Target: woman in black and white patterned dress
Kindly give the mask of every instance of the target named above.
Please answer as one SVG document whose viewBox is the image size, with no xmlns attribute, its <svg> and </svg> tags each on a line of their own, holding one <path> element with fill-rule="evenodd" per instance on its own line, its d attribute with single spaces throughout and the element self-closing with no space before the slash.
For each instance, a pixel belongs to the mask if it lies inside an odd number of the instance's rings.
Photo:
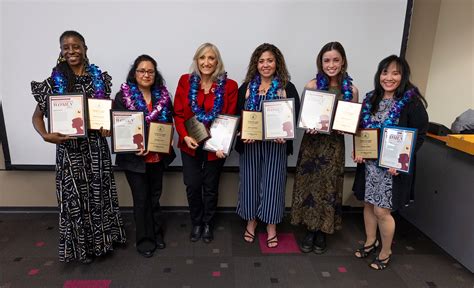
<svg viewBox="0 0 474 288">
<path fill-rule="evenodd" d="M 59 257 L 60 261 L 68 262 L 76 259 L 86 264 L 91 263 L 94 256 L 102 255 L 113 249 L 113 243 L 124 243 L 126 239 L 119 208 L 115 182 L 111 164 L 111 157 L 106 138 L 110 132 L 104 129 L 97 131 L 88 131 L 87 138 L 73 138 L 57 133 L 47 133 L 43 119 L 48 113 L 47 98 L 48 94 L 61 94 L 75 92 L 84 93 L 87 97 L 100 98 L 109 98 L 111 82 L 111 78 L 106 72 L 102 73 L 97 66 L 89 64 L 86 54 L 87 48 L 83 36 L 75 31 L 65 31 L 60 37 L 60 56 L 51 76 L 42 82 L 32 82 L 31 87 L 34 98 L 38 102 L 32 118 L 33 126 L 45 141 L 56 144 L 56 191 L 58 199 L 59 213 Z"/>
<path fill-rule="evenodd" d="M 395 230 L 395 220 L 390 213 L 408 204 L 412 198 L 414 174 L 399 174 L 394 168 L 386 169 L 379 167 L 376 160 L 367 160 L 357 157 L 353 161 L 358 162 L 353 190 L 358 199 L 364 201 L 364 219 L 366 238 L 365 245 L 355 251 L 355 257 L 360 258 L 368 257 L 370 253 L 375 252 L 379 246 L 379 242 L 376 237 L 378 228 L 380 232 L 382 245 L 380 251 L 370 265 L 371 269 L 382 270 L 386 268 L 391 258 L 391 247 Z M 395 126 L 413 128 L 418 130 L 414 154 L 413 163 L 416 159 L 416 153 L 424 141 L 428 125 L 428 116 L 425 108 L 426 102 L 416 87 L 409 81 L 410 69 L 406 60 L 395 55 L 391 55 L 380 62 L 374 79 L 375 89 L 367 95 L 363 102 L 361 128 L 380 128 L 384 126 Z"/>
</svg>

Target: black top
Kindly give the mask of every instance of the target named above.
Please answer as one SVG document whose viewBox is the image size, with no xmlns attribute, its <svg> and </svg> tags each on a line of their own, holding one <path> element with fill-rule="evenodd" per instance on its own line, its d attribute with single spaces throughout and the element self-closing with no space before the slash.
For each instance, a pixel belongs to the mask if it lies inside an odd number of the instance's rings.
<svg viewBox="0 0 474 288">
<path fill-rule="evenodd" d="M 300 105 L 300 101 L 298 93 L 293 83 L 288 82 L 285 88 L 286 96 L 287 98 L 291 98 L 295 99 L 295 118 L 299 113 Z M 245 81 L 239 88 L 238 92 L 237 111 L 237 115 L 241 115 L 244 108 L 246 99 L 246 95 L 249 83 Z M 240 153 L 243 153 L 244 144 L 240 137 L 238 137 L 235 146 L 235 150 Z M 290 140 L 286 142 L 287 144 L 287 155 L 293 154 L 293 142 L 294 141 Z"/>
<path fill-rule="evenodd" d="M 420 99 L 418 97 L 414 97 L 411 101 L 407 103 L 401 112 L 398 124 L 399 127 L 416 128 L 417 130 L 417 137 L 416 141 L 413 162 L 413 173 L 409 174 L 400 173 L 399 175 L 393 176 L 392 193 L 392 207 L 394 211 L 405 206 L 412 200 L 414 199 L 414 185 L 416 166 L 416 153 L 420 148 L 425 140 L 428 127 L 428 115 L 424 106 Z M 357 164 L 356 174 L 353 186 L 353 191 L 357 199 L 363 201 L 365 194 L 365 164 Z"/>
<path fill-rule="evenodd" d="M 133 153 L 121 153 L 116 155 L 116 164 L 123 169 L 126 170 L 139 173 L 146 173 L 146 164 L 144 156 L 138 156 Z M 166 169 L 172 162 L 176 156 L 173 146 L 170 153 L 170 154 L 160 154 L 160 160 L 163 164 Z M 128 110 L 125 106 L 123 102 L 123 94 L 120 90 L 116 95 L 114 102 L 114 109 L 119 110 Z M 155 105 L 155 99 L 156 98 L 152 97 L 153 105 Z M 148 125 L 146 125 L 147 132 L 148 134 Z M 170 107 L 170 111 L 173 111 L 172 107 Z M 168 123 L 172 123 L 172 120 Z"/>
</svg>

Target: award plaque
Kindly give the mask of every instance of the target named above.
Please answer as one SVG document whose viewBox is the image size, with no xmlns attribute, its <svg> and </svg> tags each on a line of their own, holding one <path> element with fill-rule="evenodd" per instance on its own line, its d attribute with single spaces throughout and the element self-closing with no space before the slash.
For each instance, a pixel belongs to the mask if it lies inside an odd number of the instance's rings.
<svg viewBox="0 0 474 288">
<path fill-rule="evenodd" d="M 218 115 L 213 122 L 210 129 L 211 138 L 206 141 L 204 145 L 203 149 L 208 151 L 215 152 L 221 149 L 227 157 L 230 153 L 233 141 L 235 137 L 237 126 L 239 122 L 240 117 L 236 116 L 226 115 Z"/>
<path fill-rule="evenodd" d="M 52 95 L 48 95 L 48 105 L 49 133 L 60 133 L 64 135 L 78 137 L 87 137 L 87 125 L 85 113 L 85 98 L 83 94 L 54 94 Z"/>
<path fill-rule="evenodd" d="M 242 110 L 242 124 L 241 139 L 246 140 L 263 140 L 263 123 L 262 112 L 250 111 Z"/>
<path fill-rule="evenodd" d="M 277 100 L 263 101 L 262 105 L 264 129 L 263 128 L 264 136 L 264 140 L 271 140 L 280 138 L 283 139 L 294 139 L 295 137 L 294 103 L 294 99 L 281 99 Z"/>
<path fill-rule="evenodd" d="M 361 157 L 364 159 L 378 159 L 379 139 L 379 129 L 359 129 L 357 133 L 353 135 L 353 139 L 354 157 Z"/>
<path fill-rule="evenodd" d="M 100 130 L 101 127 L 106 130 L 110 130 L 110 111 L 112 107 L 112 100 L 108 99 L 103 99 L 89 98 L 87 100 L 88 106 L 89 129 L 94 130 Z"/>
<path fill-rule="evenodd" d="M 198 120 L 197 119 L 195 115 L 187 120 L 184 123 L 189 136 L 193 138 L 198 143 L 200 143 L 210 138 L 210 135 L 208 130 L 206 126 Z"/>
<path fill-rule="evenodd" d="M 302 98 L 302 104 L 297 127 L 304 129 L 314 129 L 321 133 L 330 134 L 331 126 L 333 120 L 334 110 L 336 106 L 337 95 L 336 94 L 325 91 L 316 90 L 305 88 Z"/>
<path fill-rule="evenodd" d="M 389 168 L 394 168 L 398 171 L 404 173 L 411 173 L 411 166 L 417 135 L 417 129 L 400 127 L 391 127 L 387 126 L 382 128 L 381 135 L 381 139 L 379 163 L 378 163 L 380 167 Z"/>
<path fill-rule="evenodd" d="M 171 150 L 171 145 L 173 137 L 173 125 L 170 123 L 150 122 L 148 134 L 148 151 L 169 154 Z"/>
<path fill-rule="evenodd" d="M 145 134 L 145 120 L 144 113 L 141 111 L 123 111 L 111 110 L 110 115 L 111 115 L 112 133 L 112 153 L 127 153 L 140 151 L 141 149 L 146 150 L 145 143 L 146 143 Z"/>
<path fill-rule="evenodd" d="M 362 107 L 362 103 L 357 103 L 339 100 L 337 106 L 334 118 L 334 122 L 332 128 L 333 130 L 337 130 L 343 132 L 354 134 L 356 133 L 359 122 L 359 119 Z"/>
</svg>

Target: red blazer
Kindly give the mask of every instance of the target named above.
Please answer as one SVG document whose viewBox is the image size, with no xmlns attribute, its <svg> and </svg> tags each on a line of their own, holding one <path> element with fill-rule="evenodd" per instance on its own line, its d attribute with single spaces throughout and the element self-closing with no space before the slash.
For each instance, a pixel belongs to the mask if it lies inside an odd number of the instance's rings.
<svg viewBox="0 0 474 288">
<path fill-rule="evenodd" d="M 185 74 L 180 77 L 174 99 L 174 118 L 176 130 L 178 132 L 179 138 L 178 147 L 184 152 L 192 156 L 195 156 L 195 150 L 189 148 L 184 141 L 184 137 L 188 135 L 184 123 L 188 119 L 195 115 L 194 114 L 191 109 L 188 97 L 190 87 L 189 78 L 189 74 Z M 237 83 L 233 80 L 227 78 L 224 97 L 224 101 L 221 113 L 219 114 L 226 114 L 235 115 L 237 103 L 238 87 Z M 204 102 L 204 108 L 206 112 L 212 111 L 215 96 L 213 92 L 217 85 L 214 81 L 209 94 L 205 94 L 203 89 L 199 89 L 197 97 L 198 105 L 202 107 Z M 217 156 L 212 152 L 208 152 L 208 160 L 218 160 Z"/>
</svg>

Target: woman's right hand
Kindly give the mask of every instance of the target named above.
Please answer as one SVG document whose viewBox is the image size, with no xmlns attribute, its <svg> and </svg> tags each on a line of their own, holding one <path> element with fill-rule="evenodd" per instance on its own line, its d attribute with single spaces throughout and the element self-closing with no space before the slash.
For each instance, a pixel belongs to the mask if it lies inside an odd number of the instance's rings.
<svg viewBox="0 0 474 288">
<path fill-rule="evenodd" d="M 251 144 L 255 143 L 256 140 L 250 139 L 243 139 L 243 143 L 246 144 Z"/>
<path fill-rule="evenodd" d="M 61 134 L 61 133 L 56 132 L 54 133 L 46 133 L 43 135 L 42 136 L 44 141 L 55 144 L 61 144 L 69 140 L 76 139 L 73 137 L 69 136 Z"/>
<path fill-rule="evenodd" d="M 359 164 L 364 163 L 365 163 L 365 159 L 361 156 L 357 156 L 356 158 L 353 151 L 351 155 L 354 162 Z"/>
<path fill-rule="evenodd" d="M 309 134 L 314 135 L 318 133 L 316 129 L 310 129 L 312 128 L 306 130 L 306 134 Z"/>
<path fill-rule="evenodd" d="M 194 150 L 199 147 L 199 145 L 194 138 L 193 138 L 189 136 L 185 136 L 184 139 L 184 141 L 188 147 L 189 148 Z"/>
</svg>

